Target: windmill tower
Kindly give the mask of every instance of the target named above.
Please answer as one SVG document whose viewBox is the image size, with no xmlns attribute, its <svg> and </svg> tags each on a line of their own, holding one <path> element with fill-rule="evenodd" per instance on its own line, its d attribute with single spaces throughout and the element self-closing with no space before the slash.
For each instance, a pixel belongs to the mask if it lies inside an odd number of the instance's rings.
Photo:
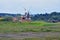
<svg viewBox="0 0 60 40">
<path fill-rule="evenodd" d="M 30 16 L 29 11 L 28 12 L 25 8 L 24 11 L 25 9 L 25 13 L 22 17 L 21 15 L 21 22 L 30 22 L 31 20 Z"/>
</svg>

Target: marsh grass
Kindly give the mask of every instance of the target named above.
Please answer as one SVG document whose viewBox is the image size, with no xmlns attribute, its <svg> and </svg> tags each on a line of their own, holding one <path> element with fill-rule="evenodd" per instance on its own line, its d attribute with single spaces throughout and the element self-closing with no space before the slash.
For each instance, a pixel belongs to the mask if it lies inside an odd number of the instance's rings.
<svg viewBox="0 0 60 40">
<path fill-rule="evenodd" d="M 60 40 L 60 37 L 46 37 L 42 38 L 22 38 L 24 39 L 16 38 L 0 38 L 0 40 Z"/>
<path fill-rule="evenodd" d="M 44 38 L 26 38 L 22 40 L 60 40 L 60 38 L 58 37 L 46 37 Z"/>
<path fill-rule="evenodd" d="M 27 22 L 23 23 L 17 22 L 0 22 L 0 33 L 13 33 L 26 32 L 60 32 L 60 23 L 51 23 L 40 21 L 37 21 L 33 22 Z"/>
</svg>

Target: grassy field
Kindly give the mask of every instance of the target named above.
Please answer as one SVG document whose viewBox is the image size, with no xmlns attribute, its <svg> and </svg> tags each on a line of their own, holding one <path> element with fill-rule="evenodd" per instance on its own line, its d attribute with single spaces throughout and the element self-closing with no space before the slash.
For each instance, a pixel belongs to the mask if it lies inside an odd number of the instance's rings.
<svg viewBox="0 0 60 40">
<path fill-rule="evenodd" d="M 26 32 L 60 32 L 60 23 L 50 23 L 42 21 L 36 21 L 32 22 L 29 22 L 31 23 L 25 22 L 26 23 L 14 22 L 16 23 L 12 22 L 0 22 L 0 33 L 13 33 Z"/>
<path fill-rule="evenodd" d="M 54 37 L 46 37 L 44 38 L 26 38 L 21 40 L 60 40 L 60 38 Z"/>
<path fill-rule="evenodd" d="M 43 38 L 28 38 L 20 39 L 8 38 L 0 38 L 0 40 L 60 40 L 60 37 L 47 37 Z"/>
</svg>

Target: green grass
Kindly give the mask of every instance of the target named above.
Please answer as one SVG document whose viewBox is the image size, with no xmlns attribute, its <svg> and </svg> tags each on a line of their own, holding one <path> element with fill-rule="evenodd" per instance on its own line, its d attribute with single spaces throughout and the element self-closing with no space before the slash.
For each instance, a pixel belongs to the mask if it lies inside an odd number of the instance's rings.
<svg viewBox="0 0 60 40">
<path fill-rule="evenodd" d="M 0 38 L 0 40 L 60 40 L 60 37 L 46 37 L 42 38 L 26 38 L 22 39 L 14 38 Z"/>
<path fill-rule="evenodd" d="M 22 40 L 60 40 L 60 37 L 47 37 L 43 38 L 26 38 Z"/>
<path fill-rule="evenodd" d="M 29 22 L 31 23 L 27 22 L 23 23 L 17 22 L 13 23 L 15 22 L 0 22 L 0 33 L 13 33 L 26 32 L 60 32 L 60 23 L 50 23 L 42 21 L 36 21 L 32 22 Z"/>
</svg>

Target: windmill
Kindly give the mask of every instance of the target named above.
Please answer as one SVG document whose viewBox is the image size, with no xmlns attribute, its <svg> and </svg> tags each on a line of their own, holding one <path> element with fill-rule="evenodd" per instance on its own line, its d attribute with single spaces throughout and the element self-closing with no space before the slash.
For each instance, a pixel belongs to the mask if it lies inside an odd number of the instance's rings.
<svg viewBox="0 0 60 40">
<path fill-rule="evenodd" d="M 25 16 L 28 21 L 30 18 L 30 11 L 29 13 L 30 9 L 27 11 L 25 8 Z"/>
<path fill-rule="evenodd" d="M 24 7 L 25 13 L 25 14 L 21 16 L 21 20 L 19 21 L 24 22 L 30 22 L 31 18 L 30 17 L 29 11 L 27 11 Z"/>
</svg>

